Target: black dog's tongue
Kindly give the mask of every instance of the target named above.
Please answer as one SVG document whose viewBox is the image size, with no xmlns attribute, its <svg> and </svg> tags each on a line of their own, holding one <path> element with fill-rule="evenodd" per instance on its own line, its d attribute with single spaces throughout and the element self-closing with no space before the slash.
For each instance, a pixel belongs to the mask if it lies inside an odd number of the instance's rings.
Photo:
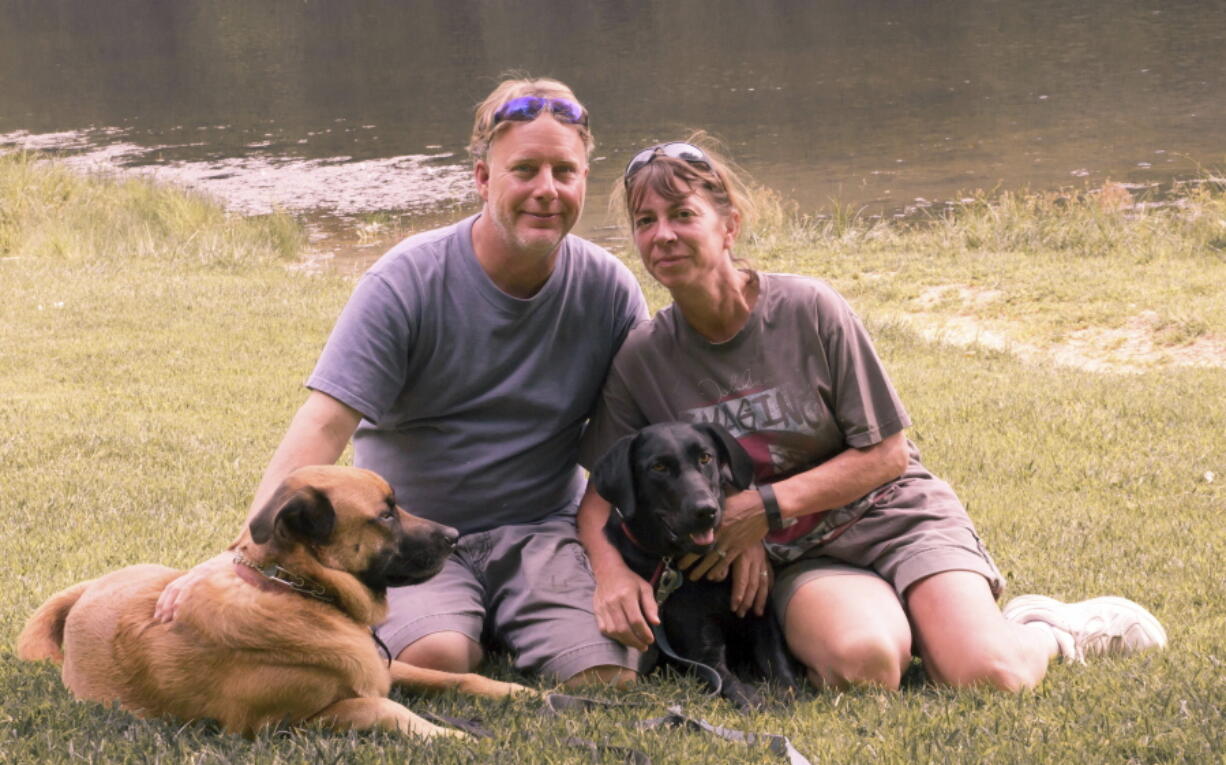
<svg viewBox="0 0 1226 765">
<path fill-rule="evenodd" d="M 695 532 L 690 534 L 690 538 L 693 543 L 698 546 L 705 546 L 715 544 L 715 532 L 713 528 L 700 532 Z"/>
</svg>

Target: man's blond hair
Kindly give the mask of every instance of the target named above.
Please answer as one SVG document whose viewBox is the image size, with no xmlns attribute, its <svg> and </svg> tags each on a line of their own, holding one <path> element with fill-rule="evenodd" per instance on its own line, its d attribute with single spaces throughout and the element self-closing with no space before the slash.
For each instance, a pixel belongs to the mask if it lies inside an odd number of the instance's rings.
<svg viewBox="0 0 1226 765">
<path fill-rule="evenodd" d="M 507 120 L 494 125 L 494 115 L 504 105 L 513 99 L 525 96 L 538 96 L 550 98 L 564 98 L 573 101 L 586 111 L 569 87 L 560 81 L 548 78 L 523 77 L 503 80 L 476 108 L 474 125 L 468 149 L 473 161 L 484 160 L 495 137 L 513 123 Z M 589 127 L 579 124 L 573 124 L 583 141 L 588 157 L 594 148 L 594 142 Z"/>
</svg>

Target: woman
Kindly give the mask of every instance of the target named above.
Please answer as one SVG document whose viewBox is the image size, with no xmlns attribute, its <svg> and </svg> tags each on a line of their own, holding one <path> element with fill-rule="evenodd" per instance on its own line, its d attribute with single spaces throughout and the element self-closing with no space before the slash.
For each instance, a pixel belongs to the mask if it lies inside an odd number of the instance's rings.
<svg viewBox="0 0 1226 765">
<path fill-rule="evenodd" d="M 911 424 L 862 325 L 843 299 L 822 281 L 802 276 L 760 273 L 738 267 L 732 253 L 746 209 L 744 187 L 716 152 L 690 141 L 651 146 L 635 155 L 624 172 L 624 194 L 635 244 L 649 273 L 671 293 L 674 303 L 631 332 L 614 361 L 598 410 L 585 436 L 582 459 L 589 466 L 619 437 L 654 421 L 715 421 L 729 428 L 755 460 L 757 488 L 730 496 L 715 548 L 690 575 L 733 576 L 733 610 L 762 612 L 769 592 L 791 649 L 815 686 L 875 685 L 896 690 L 914 651 L 933 680 L 957 687 L 985 683 L 1010 691 L 1036 686 L 1056 654 L 1067 660 L 1165 646 L 1165 630 L 1143 607 L 1122 598 L 1100 598 L 1071 605 L 1034 595 L 1015 598 L 1002 613 L 995 603 L 1005 584 L 951 487 L 928 473 L 902 431 Z M 657 614 L 649 585 L 630 571 L 602 534 L 611 507 L 589 486 L 579 511 L 579 529 L 597 577 L 595 604 L 600 630 L 633 648 L 646 649 Z"/>
</svg>

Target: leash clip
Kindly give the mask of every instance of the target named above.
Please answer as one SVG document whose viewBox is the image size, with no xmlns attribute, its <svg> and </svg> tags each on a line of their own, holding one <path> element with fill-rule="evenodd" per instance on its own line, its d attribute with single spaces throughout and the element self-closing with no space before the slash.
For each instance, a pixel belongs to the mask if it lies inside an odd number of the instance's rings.
<svg viewBox="0 0 1226 765">
<path fill-rule="evenodd" d="M 662 568 L 654 594 L 657 605 L 661 605 L 683 584 L 683 575 L 676 569 L 671 566 L 671 558 L 664 558 L 661 563 Z"/>
</svg>

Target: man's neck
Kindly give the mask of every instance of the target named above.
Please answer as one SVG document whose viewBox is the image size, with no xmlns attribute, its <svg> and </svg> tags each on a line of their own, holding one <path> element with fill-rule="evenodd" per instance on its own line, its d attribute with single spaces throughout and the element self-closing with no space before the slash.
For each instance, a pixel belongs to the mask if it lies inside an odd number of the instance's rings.
<svg viewBox="0 0 1226 765">
<path fill-rule="evenodd" d="M 471 243 L 479 264 L 494 284 L 502 291 L 516 298 L 527 299 L 535 295 L 549 279 L 557 260 L 560 245 L 545 253 L 539 253 L 513 250 L 489 222 L 488 218 L 483 213 L 472 226 Z"/>
</svg>

